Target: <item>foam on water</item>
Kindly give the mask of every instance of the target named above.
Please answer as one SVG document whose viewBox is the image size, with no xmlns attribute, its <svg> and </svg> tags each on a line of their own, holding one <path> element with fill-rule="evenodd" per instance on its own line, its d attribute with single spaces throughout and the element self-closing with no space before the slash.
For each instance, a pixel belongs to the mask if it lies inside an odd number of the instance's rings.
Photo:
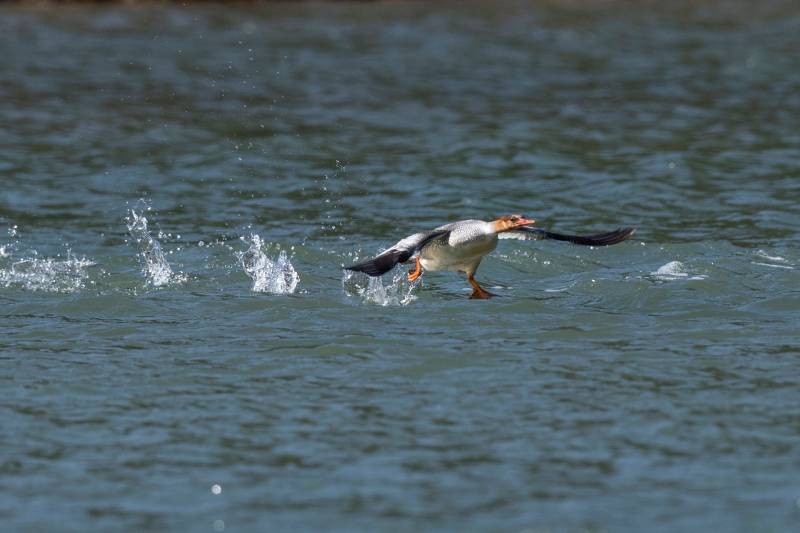
<svg viewBox="0 0 800 533">
<path fill-rule="evenodd" d="M 763 250 L 759 250 L 755 253 L 758 257 L 772 261 L 783 263 L 787 263 L 788 260 L 780 256 L 773 256 L 769 255 Z"/>
<path fill-rule="evenodd" d="M 794 268 L 786 258 L 779 256 L 773 256 L 768 254 L 763 250 L 759 250 L 754 254 L 761 259 L 769 261 L 769 263 L 758 261 L 752 261 L 751 263 L 755 265 L 788 270 L 794 270 Z"/>
<path fill-rule="evenodd" d="M 39 258 L 35 252 L 33 257 L 25 258 L 14 262 L 6 269 L 0 268 L 0 285 L 7 288 L 18 287 L 34 291 L 57 292 L 70 293 L 78 291 L 85 287 L 88 277 L 87 269 L 96 263 L 88 259 L 75 257 L 68 250 L 66 259 L 56 258 Z"/>
<path fill-rule="evenodd" d="M 650 273 L 650 276 L 659 281 L 690 280 L 702 280 L 708 277 L 705 275 L 691 275 L 685 271 L 685 265 L 679 261 L 671 261 L 660 267 L 655 271 Z"/>
<path fill-rule="evenodd" d="M 782 269 L 787 270 L 794 270 L 794 267 L 786 265 L 773 264 L 753 261 L 752 264 L 759 266 L 763 266 L 765 267 Z"/>
<path fill-rule="evenodd" d="M 258 234 L 253 233 L 248 237 L 241 237 L 242 241 L 249 245 L 248 250 L 235 253 L 245 272 L 253 281 L 252 291 L 276 294 L 290 294 L 294 293 L 299 282 L 299 276 L 285 253 L 282 249 L 275 260 L 267 256 L 263 249 L 263 241 Z"/>
<path fill-rule="evenodd" d="M 148 283 L 155 287 L 159 287 L 172 282 L 181 282 L 185 280 L 185 276 L 179 273 L 175 275 L 165 256 L 158 240 L 150 235 L 148 228 L 148 221 L 144 214 L 131 209 L 126 220 L 127 227 L 131 236 L 135 239 L 139 247 L 143 270 Z"/>
<path fill-rule="evenodd" d="M 402 306 L 407 305 L 418 298 L 411 293 L 418 283 L 407 283 L 405 274 L 401 271 L 395 272 L 390 283 L 384 285 L 383 277 L 371 277 L 362 273 L 345 270 L 342 280 L 343 290 L 348 297 L 357 297 L 364 303 L 375 304 L 383 306 Z"/>
</svg>

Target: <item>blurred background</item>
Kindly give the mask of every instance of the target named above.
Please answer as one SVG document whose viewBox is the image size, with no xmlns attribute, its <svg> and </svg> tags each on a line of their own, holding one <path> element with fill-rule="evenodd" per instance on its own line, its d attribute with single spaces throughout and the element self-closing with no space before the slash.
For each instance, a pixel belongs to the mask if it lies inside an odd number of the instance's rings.
<svg viewBox="0 0 800 533">
<path fill-rule="evenodd" d="M 245 531 L 316 529 L 551 531 L 789 531 L 800 518 L 800 418 L 797 413 L 800 258 L 800 4 L 789 1 L 501 1 L 496 2 L 54 3 L 0 2 L 0 375 L 5 393 L 0 401 L 0 518 L 10 531 L 139 530 Z M 379 251 L 409 234 L 457 219 L 522 213 L 557 231 L 583 234 L 637 225 L 634 240 L 597 250 L 547 242 L 503 242 L 476 277 L 500 297 L 487 302 L 468 302 L 469 286 L 457 273 L 431 273 L 409 285 L 402 269 L 379 280 L 343 273 L 342 266 Z"/>
</svg>

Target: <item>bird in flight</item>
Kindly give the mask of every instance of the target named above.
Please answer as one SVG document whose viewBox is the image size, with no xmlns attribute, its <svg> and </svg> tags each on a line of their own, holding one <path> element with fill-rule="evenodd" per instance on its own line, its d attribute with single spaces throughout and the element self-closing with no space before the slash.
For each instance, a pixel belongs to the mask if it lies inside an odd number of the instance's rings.
<svg viewBox="0 0 800 533">
<path fill-rule="evenodd" d="M 443 225 L 432 230 L 416 233 L 401 240 L 374 258 L 345 267 L 348 270 L 362 272 L 372 276 L 380 276 L 391 270 L 399 263 L 405 263 L 414 258 L 416 267 L 409 271 L 408 278 L 412 282 L 420 277 L 423 271 L 455 271 L 465 273 L 473 290 L 470 299 L 488 299 L 494 295 L 481 287 L 475 279 L 474 275 L 483 257 L 495 249 L 500 239 L 537 240 L 548 239 L 589 246 L 606 246 L 620 243 L 634 234 L 635 228 L 627 227 L 604 233 L 586 236 L 563 234 L 532 227 L 536 221 L 517 214 L 503 216 L 490 222 L 479 220 L 463 220 Z"/>
</svg>

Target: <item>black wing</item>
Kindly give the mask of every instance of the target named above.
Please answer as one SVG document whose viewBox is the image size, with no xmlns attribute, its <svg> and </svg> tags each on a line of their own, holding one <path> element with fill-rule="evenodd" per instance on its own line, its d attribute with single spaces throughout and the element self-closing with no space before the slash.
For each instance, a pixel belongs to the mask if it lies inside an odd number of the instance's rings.
<svg viewBox="0 0 800 533">
<path fill-rule="evenodd" d="M 636 229 L 631 227 L 621 228 L 610 232 L 586 236 L 573 235 L 557 233 L 537 228 L 522 227 L 511 231 L 499 233 L 498 237 L 502 239 L 509 239 L 532 240 L 549 239 L 570 242 L 575 244 L 591 246 L 605 246 L 617 244 L 625 240 L 634 234 Z"/>
<path fill-rule="evenodd" d="M 451 230 L 434 230 L 434 231 L 418 233 L 405 238 L 400 241 L 392 247 L 381 253 L 375 258 L 345 267 L 346 270 L 363 272 L 371 276 L 380 276 L 391 270 L 399 263 L 403 263 L 409 260 L 416 252 L 433 239 L 449 234 Z"/>
</svg>

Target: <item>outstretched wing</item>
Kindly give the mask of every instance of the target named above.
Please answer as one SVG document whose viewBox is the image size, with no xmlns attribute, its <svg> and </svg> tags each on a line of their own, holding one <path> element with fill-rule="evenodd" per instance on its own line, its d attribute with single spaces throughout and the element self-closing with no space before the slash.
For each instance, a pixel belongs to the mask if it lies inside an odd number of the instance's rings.
<svg viewBox="0 0 800 533">
<path fill-rule="evenodd" d="M 635 233 L 635 228 L 630 227 L 618 229 L 610 232 L 586 236 L 582 236 L 556 233 L 537 228 L 522 227 L 510 231 L 499 233 L 498 238 L 503 239 L 536 240 L 547 239 L 570 242 L 575 244 L 591 246 L 606 246 L 616 244 L 625 240 Z"/>
<path fill-rule="evenodd" d="M 403 239 L 374 258 L 344 268 L 348 270 L 363 272 L 371 276 L 379 276 L 394 268 L 396 264 L 405 262 L 430 241 L 438 237 L 444 236 L 450 233 L 450 229 L 438 229 L 433 231 L 416 233 Z"/>
</svg>

